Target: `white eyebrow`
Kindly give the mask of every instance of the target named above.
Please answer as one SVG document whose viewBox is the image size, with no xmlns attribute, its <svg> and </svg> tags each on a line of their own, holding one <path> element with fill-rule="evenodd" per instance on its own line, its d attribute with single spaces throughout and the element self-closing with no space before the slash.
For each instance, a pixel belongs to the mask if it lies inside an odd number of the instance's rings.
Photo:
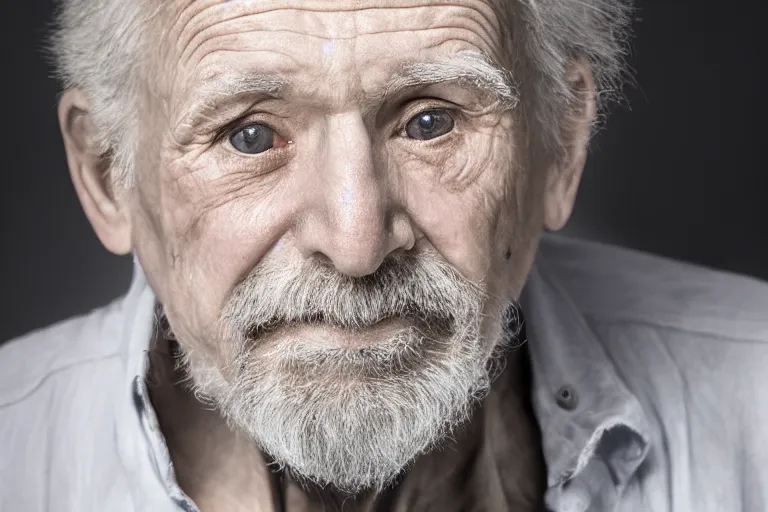
<svg viewBox="0 0 768 512">
<path fill-rule="evenodd" d="M 278 95 L 287 84 L 287 80 L 284 76 L 278 75 L 254 73 L 236 69 L 233 69 L 214 75 L 206 79 L 198 94 L 202 97 L 207 97 L 215 100 L 219 98 L 224 99 L 245 94 L 255 94 Z"/>
<path fill-rule="evenodd" d="M 224 103 L 245 95 L 255 96 L 260 95 L 274 97 L 279 95 L 289 83 L 285 76 L 250 72 L 234 68 L 208 76 L 200 81 L 204 83 L 194 93 L 194 100 L 177 118 L 181 121 L 175 126 L 194 126 L 197 122 L 205 119 L 220 106 Z"/>
<path fill-rule="evenodd" d="M 486 93 L 490 93 L 503 109 L 512 109 L 518 104 L 519 98 L 518 90 L 510 73 L 501 67 L 493 63 L 483 54 L 473 51 L 463 51 L 451 56 L 432 61 L 408 63 L 390 79 L 383 88 L 382 100 L 398 91 L 410 88 L 452 82 Z M 204 77 L 203 84 L 194 94 L 195 99 L 178 118 L 180 120 L 176 127 L 191 127 L 204 120 L 223 103 L 244 95 L 278 97 L 290 83 L 284 75 L 257 73 L 235 68 Z"/>
<path fill-rule="evenodd" d="M 449 57 L 429 62 L 415 62 L 407 65 L 389 81 L 385 89 L 385 95 L 389 95 L 394 91 L 412 87 L 432 85 L 440 83 L 455 82 L 474 89 L 492 94 L 495 98 L 504 108 L 511 109 L 515 107 L 519 101 L 519 92 L 510 72 L 495 64 L 482 53 L 474 51 L 463 51 Z"/>
</svg>

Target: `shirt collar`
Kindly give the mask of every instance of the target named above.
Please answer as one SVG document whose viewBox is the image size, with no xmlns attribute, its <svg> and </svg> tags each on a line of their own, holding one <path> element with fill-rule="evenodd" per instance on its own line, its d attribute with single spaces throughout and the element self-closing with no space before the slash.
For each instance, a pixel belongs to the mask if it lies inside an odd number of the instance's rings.
<svg viewBox="0 0 768 512">
<path fill-rule="evenodd" d="M 559 492 L 565 483 L 575 478 L 589 463 L 608 432 L 621 428 L 626 434 L 621 443 L 611 443 L 608 461 L 621 487 L 633 474 L 648 454 L 650 431 L 648 421 L 639 402 L 618 376 L 612 364 L 584 318 L 554 275 L 534 264 L 521 298 L 525 319 L 533 376 L 532 401 L 542 434 L 543 452 L 547 465 L 549 494 Z M 148 411 L 144 376 L 147 370 L 147 355 L 155 326 L 155 296 L 138 261 L 134 257 L 134 271 L 131 287 L 123 302 L 122 360 L 127 374 L 123 394 L 116 402 L 117 438 L 120 455 L 138 489 L 146 488 L 151 477 L 148 471 L 151 464 L 154 483 L 163 482 L 167 485 L 173 480 L 169 458 L 150 406 Z M 145 407 L 136 406 L 143 400 Z"/>
<path fill-rule="evenodd" d="M 149 364 L 149 352 L 156 326 L 155 311 L 156 297 L 136 257 L 134 255 L 133 276 L 130 288 L 123 302 L 123 335 L 120 354 L 125 373 L 125 382 L 122 388 L 122 396 L 116 401 L 115 426 L 117 449 L 121 462 L 126 469 L 134 504 L 137 510 L 165 510 L 170 499 L 180 507 L 184 501 L 182 492 L 176 483 L 168 450 L 159 428 L 157 418 L 150 401 L 145 380 Z M 180 510 L 195 510 L 188 507 Z"/>
</svg>

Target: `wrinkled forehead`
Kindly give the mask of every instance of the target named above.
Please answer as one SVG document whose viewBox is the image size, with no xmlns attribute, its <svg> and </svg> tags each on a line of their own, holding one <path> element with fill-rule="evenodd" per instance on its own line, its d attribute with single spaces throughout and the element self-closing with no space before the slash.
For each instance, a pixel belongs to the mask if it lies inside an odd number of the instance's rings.
<svg viewBox="0 0 768 512">
<path fill-rule="evenodd" d="M 323 86 L 338 98 L 357 96 L 375 91 L 390 80 L 392 74 L 413 63 L 434 61 L 464 51 L 472 51 L 488 56 L 491 61 L 503 62 L 502 47 L 506 28 L 493 0 L 196 0 L 191 2 L 187 0 L 165 3 L 163 37 L 166 48 L 162 70 L 174 70 L 173 77 L 167 85 L 178 95 L 186 95 L 201 87 L 212 77 L 235 70 L 249 70 L 269 78 L 279 78 L 289 82 L 298 91 L 318 90 Z"/>
</svg>

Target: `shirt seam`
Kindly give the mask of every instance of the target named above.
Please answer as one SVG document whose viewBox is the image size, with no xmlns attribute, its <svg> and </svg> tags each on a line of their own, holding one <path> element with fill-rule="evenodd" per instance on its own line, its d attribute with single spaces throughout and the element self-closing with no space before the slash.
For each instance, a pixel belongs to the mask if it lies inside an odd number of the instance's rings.
<svg viewBox="0 0 768 512">
<path fill-rule="evenodd" d="M 748 336 L 736 337 L 727 335 L 720 332 L 713 331 L 680 326 L 675 324 L 639 318 L 631 316 L 613 315 L 606 316 L 601 313 L 582 312 L 583 315 L 591 321 L 598 324 L 611 324 L 615 325 L 624 324 L 631 324 L 659 329 L 664 329 L 681 333 L 702 335 L 710 338 L 739 343 L 754 344 L 752 343 L 768 344 L 768 339 L 756 336 Z"/>
<path fill-rule="evenodd" d="M 27 390 L 23 392 L 20 396 L 7 399 L 0 398 L 0 409 L 7 408 L 20 403 L 27 399 L 41 389 L 46 382 L 50 378 L 59 374 L 64 373 L 82 366 L 114 358 L 120 356 L 119 352 L 105 355 L 89 359 L 79 360 L 56 368 L 42 376 Z M 6 392 L 10 394 L 13 390 Z"/>
</svg>

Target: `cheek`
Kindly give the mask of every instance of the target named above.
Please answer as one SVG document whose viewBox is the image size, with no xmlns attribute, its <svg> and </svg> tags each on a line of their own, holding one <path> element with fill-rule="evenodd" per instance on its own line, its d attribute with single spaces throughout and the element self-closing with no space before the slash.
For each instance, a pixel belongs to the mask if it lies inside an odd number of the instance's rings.
<svg viewBox="0 0 768 512">
<path fill-rule="evenodd" d="M 403 180 L 407 207 L 413 221 L 434 247 L 467 278 L 476 282 L 486 281 L 493 266 L 497 242 L 498 227 L 507 209 L 504 183 L 508 173 L 513 172 L 514 149 L 511 143 L 503 144 L 500 139 L 479 138 L 474 141 L 467 141 L 457 149 L 448 151 L 448 155 L 436 162 L 428 158 L 419 158 L 415 154 L 400 155 L 397 163 Z M 515 226 L 508 226 L 511 231 Z"/>
<path fill-rule="evenodd" d="M 521 155 L 508 177 L 508 182 L 500 188 L 503 192 L 502 207 L 492 238 L 496 241 L 492 252 L 493 258 L 491 266 L 491 282 L 497 285 L 496 293 L 500 296 L 512 299 L 518 298 L 531 267 L 543 226 L 541 196 L 536 179 L 535 170 L 532 170 L 525 155 Z"/>
<path fill-rule="evenodd" d="M 246 173 L 231 173 L 213 178 L 205 174 L 208 163 L 201 160 L 179 178 L 162 181 L 142 202 L 146 213 L 143 229 L 142 258 L 150 262 L 153 287 L 169 312 L 169 318 L 180 339 L 191 345 L 210 345 L 217 332 L 217 321 L 222 308 L 234 288 L 263 257 L 285 231 L 284 221 L 288 216 L 284 214 L 285 204 L 281 205 L 274 199 L 282 195 L 276 186 L 270 187 Z M 167 176 L 178 176 L 177 164 L 171 164 Z"/>
<path fill-rule="evenodd" d="M 466 277 L 474 281 L 487 283 L 489 293 L 509 300 L 518 296 L 530 267 L 541 225 L 536 192 L 529 179 L 528 158 L 522 147 L 519 151 L 512 136 L 495 135 L 466 139 L 446 156 L 435 161 L 409 153 L 399 161 L 409 211 L 413 220 L 435 248 Z M 504 133 L 513 133 L 514 129 L 508 126 Z"/>
</svg>

